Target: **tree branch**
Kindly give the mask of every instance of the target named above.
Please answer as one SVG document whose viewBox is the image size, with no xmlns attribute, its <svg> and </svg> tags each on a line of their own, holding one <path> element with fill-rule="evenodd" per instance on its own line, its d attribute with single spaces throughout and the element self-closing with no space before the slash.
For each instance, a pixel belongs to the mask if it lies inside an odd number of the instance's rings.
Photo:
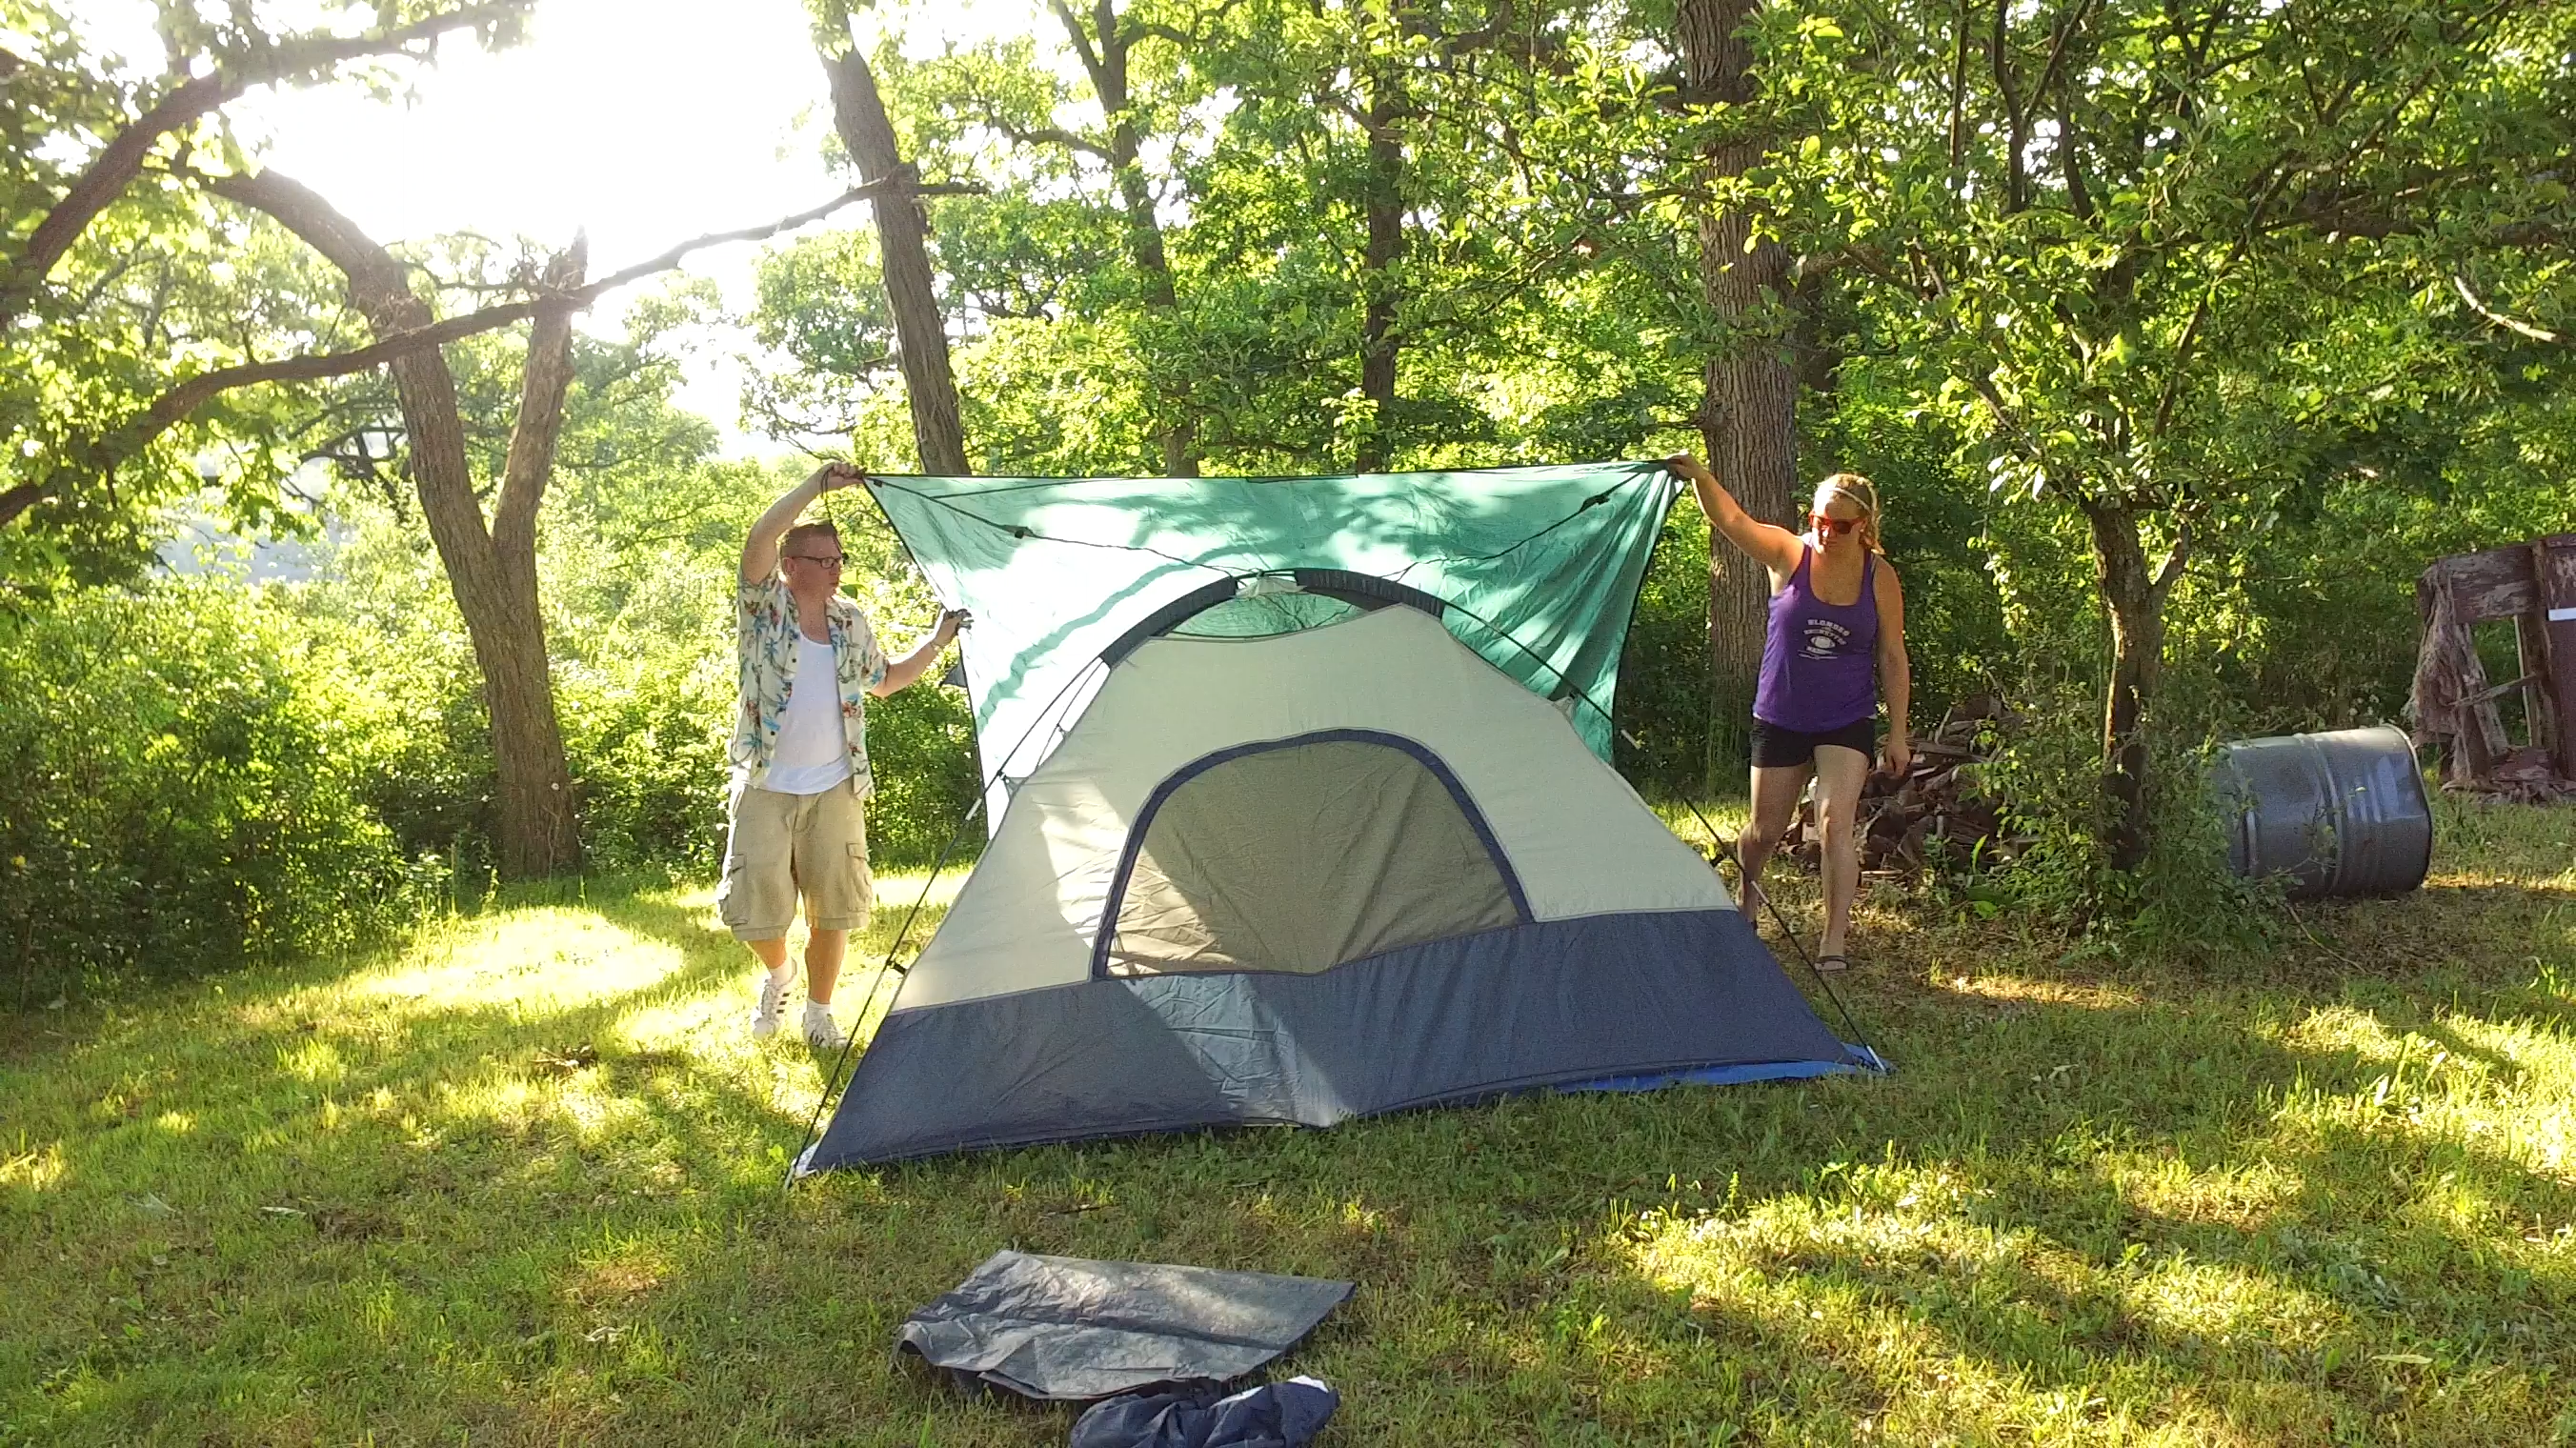
<svg viewBox="0 0 2576 1448">
<path fill-rule="evenodd" d="M 0 280 L 0 326 L 5 326 L 29 305 L 52 271 L 93 220 L 139 176 L 144 160 L 162 138 L 211 114 L 252 87 L 303 77 L 349 60 L 392 53 L 456 29 L 494 24 L 523 13 L 528 0 L 487 0 L 385 32 L 352 36 L 298 36 L 258 47 L 234 64 L 220 64 L 207 76 L 180 78 L 160 100 L 112 138 L 32 231 Z"/>
<path fill-rule="evenodd" d="M 359 348 L 232 366 L 195 375 L 169 389 L 95 446 L 93 462 L 110 467 L 146 447 L 199 406 L 225 391 L 262 383 L 316 381 L 368 371 L 399 359 L 535 317 L 548 302 L 529 300 L 487 309 L 385 337 Z"/>
<path fill-rule="evenodd" d="M 250 175 L 205 177 L 206 184 L 218 194 L 264 212 L 281 221 L 334 264 L 353 275 L 382 268 L 375 256 L 383 253 L 310 189 L 272 170 Z M 908 173 L 857 186 L 822 204 L 757 226 L 707 234 L 679 242 L 655 256 L 575 288 L 544 294 L 578 311 L 606 293 L 658 273 L 674 269 L 696 251 L 736 242 L 765 240 L 825 218 L 850 205 L 896 190 L 913 195 L 984 194 L 987 188 L 979 183 L 921 183 Z M 472 316 L 497 319 L 473 331 L 487 330 L 535 315 L 535 301 L 483 310 Z"/>
<path fill-rule="evenodd" d="M 1106 161 L 1110 159 L 1108 147 L 1058 126 L 1023 127 L 1002 117 L 999 112 L 988 105 L 979 107 L 983 112 L 982 122 L 1015 143 L 1024 147 L 1051 145 Z"/>
<path fill-rule="evenodd" d="M 572 376 L 572 308 L 561 304 L 542 305 L 532 331 L 522 378 L 522 394 L 509 441 L 492 522 L 493 537 L 505 560 L 532 558 L 537 515 L 552 471 L 560 436 L 564 403 Z M 543 281 L 553 288 L 579 278 L 587 268 L 587 239 L 577 236 L 572 247 L 549 266 Z"/>
<path fill-rule="evenodd" d="M 0 492 L 0 528 L 4 528 L 27 510 L 54 492 L 52 481 L 42 483 L 22 484 Z"/>
<path fill-rule="evenodd" d="M 1095 81 L 1095 90 L 1103 59 L 1095 51 L 1087 31 L 1063 0 L 1050 0 L 1049 8 L 1058 19 L 1085 70 Z M 1105 32 L 1100 38 L 1104 49 L 1112 37 Z"/>
<path fill-rule="evenodd" d="M 2191 518 L 2186 514 L 2180 520 L 2174 540 L 2165 559 L 2150 584 L 2151 593 L 2160 601 L 2182 575 L 2187 565 L 2193 539 Z"/>
<path fill-rule="evenodd" d="M 620 270 L 564 294 L 579 306 L 585 306 L 602 294 L 663 271 L 673 269 L 695 251 L 735 242 L 764 240 L 824 218 L 849 205 L 894 191 L 910 196 L 987 194 L 987 186 L 970 182 L 921 182 L 908 165 L 903 173 L 854 187 L 816 207 L 758 226 L 708 234 L 680 242 L 652 258 Z"/>
<path fill-rule="evenodd" d="M 588 306 L 606 292 L 676 266 L 694 251 L 729 242 L 764 239 L 822 218 L 843 207 L 905 184 L 902 177 L 853 188 L 827 203 L 760 226 L 710 234 L 679 243 L 654 258 L 577 287 L 544 290 L 537 296 L 390 333 L 360 348 L 223 367 L 185 379 L 85 450 L 82 462 L 103 472 L 141 451 L 213 397 L 230 390 L 263 383 L 315 381 L 355 374 L 558 310 L 568 314 Z M 272 172 L 253 178 L 205 178 L 221 194 L 270 210 L 248 197 L 283 206 L 294 196 L 310 197 L 327 216 L 299 210 L 291 228 L 337 264 L 380 271 L 381 263 L 361 253 L 351 240 L 373 247 L 310 189 Z M 53 479 L 0 492 L 0 527 L 56 491 Z M 922 193 L 943 194 L 982 190 L 976 186 L 943 184 L 913 188 Z"/>
<path fill-rule="evenodd" d="M 24 310 L 81 233 L 137 176 L 147 155 L 164 135 L 195 122 L 237 96 L 245 86 L 219 74 L 184 80 L 110 142 L 36 226 L 0 284 L 0 326 L 4 326 Z"/>
<path fill-rule="evenodd" d="M 2470 309 L 2492 324 L 2530 340 L 2553 344 L 2563 344 L 2566 340 L 2562 335 L 2493 311 L 2474 294 L 2464 277 L 2455 273 L 2451 279 L 2456 292 Z"/>
</svg>

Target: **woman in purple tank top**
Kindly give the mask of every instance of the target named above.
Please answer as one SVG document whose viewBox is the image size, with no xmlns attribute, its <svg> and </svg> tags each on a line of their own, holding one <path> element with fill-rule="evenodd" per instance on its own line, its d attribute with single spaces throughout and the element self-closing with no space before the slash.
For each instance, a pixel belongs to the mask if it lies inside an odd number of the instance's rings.
<svg viewBox="0 0 2576 1448">
<path fill-rule="evenodd" d="M 1817 484 L 1803 535 L 1755 520 L 1746 513 L 1708 470 L 1686 456 L 1669 465 L 1691 483 L 1714 529 L 1769 571 L 1772 595 L 1752 725 L 1751 820 L 1738 842 L 1739 862 L 1748 897 L 1759 897 L 1759 874 L 1794 816 L 1799 796 L 1813 777 L 1823 838 L 1826 920 L 1817 965 L 1827 970 L 1847 967 L 1847 936 L 1860 873 L 1854 817 L 1876 745 L 1875 720 L 1883 690 L 1890 725 L 1881 758 L 1885 772 L 1901 778 L 1910 763 L 1910 667 L 1903 640 L 1903 604 L 1898 578 L 1880 552 L 1878 501 L 1874 484 L 1856 474 L 1838 473 Z"/>
</svg>

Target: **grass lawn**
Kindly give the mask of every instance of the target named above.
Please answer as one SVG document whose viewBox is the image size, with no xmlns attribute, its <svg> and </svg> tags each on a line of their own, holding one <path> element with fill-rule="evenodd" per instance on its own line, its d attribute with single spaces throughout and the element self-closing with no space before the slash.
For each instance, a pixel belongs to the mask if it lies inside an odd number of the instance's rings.
<svg viewBox="0 0 2576 1448">
<path fill-rule="evenodd" d="M 566 889 L 426 926 L 395 950 L 0 1021 L 0 1443 L 1062 1443 L 1071 1414 L 960 1398 L 888 1360 L 895 1323 L 998 1247 L 1350 1276 L 1361 1292 L 1288 1362 L 1347 1395 L 1327 1443 L 2548 1443 L 2576 1435 L 2576 812 L 2444 805 L 2435 879 L 2412 897 L 2310 908 L 2291 948 L 2210 968 L 2146 960 L 2069 964 L 2010 924 L 1939 921 L 1891 896 L 1870 903 L 1846 993 L 1897 1076 L 1609 1097 L 1541 1095 L 1313 1130 L 1257 1129 L 962 1157 L 778 1188 L 822 1079 L 805 1049 L 745 1040 L 746 956 L 711 925 L 704 893 Z"/>
</svg>

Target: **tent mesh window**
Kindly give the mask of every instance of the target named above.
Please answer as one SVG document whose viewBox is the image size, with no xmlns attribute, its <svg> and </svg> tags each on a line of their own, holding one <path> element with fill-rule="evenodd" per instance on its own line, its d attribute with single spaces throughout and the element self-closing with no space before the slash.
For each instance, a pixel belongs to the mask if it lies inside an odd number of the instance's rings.
<svg viewBox="0 0 2576 1448">
<path fill-rule="evenodd" d="M 1295 592 L 1242 595 L 1199 612 L 1170 631 L 1173 636 L 1191 638 L 1246 638 L 1270 636 L 1336 623 L 1359 614 L 1362 609 L 1336 598 Z"/>
<path fill-rule="evenodd" d="M 1440 773 L 1405 747 L 1363 739 L 1288 741 L 1186 771 L 1150 808 L 1101 961 L 1110 976 L 1239 971 L 1319 972 L 1392 949 L 1521 923 L 1526 915 L 1506 866 Z"/>
</svg>

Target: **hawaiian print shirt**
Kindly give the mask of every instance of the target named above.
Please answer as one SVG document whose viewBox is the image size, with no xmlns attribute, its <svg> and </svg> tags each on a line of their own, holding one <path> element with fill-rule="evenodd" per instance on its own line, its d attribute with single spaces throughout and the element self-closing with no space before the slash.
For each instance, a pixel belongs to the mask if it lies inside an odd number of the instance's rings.
<svg viewBox="0 0 2576 1448">
<path fill-rule="evenodd" d="M 784 581 L 774 576 L 761 582 L 739 584 L 737 608 L 739 707 L 729 754 L 741 785 L 757 789 L 765 784 L 795 677 L 800 632 L 794 605 Z M 868 690 L 884 680 L 888 664 L 866 617 L 853 601 L 836 594 L 826 604 L 827 633 L 835 654 L 842 715 L 849 752 L 852 788 L 864 798 L 874 788 L 865 743 L 864 708 Z"/>
</svg>

